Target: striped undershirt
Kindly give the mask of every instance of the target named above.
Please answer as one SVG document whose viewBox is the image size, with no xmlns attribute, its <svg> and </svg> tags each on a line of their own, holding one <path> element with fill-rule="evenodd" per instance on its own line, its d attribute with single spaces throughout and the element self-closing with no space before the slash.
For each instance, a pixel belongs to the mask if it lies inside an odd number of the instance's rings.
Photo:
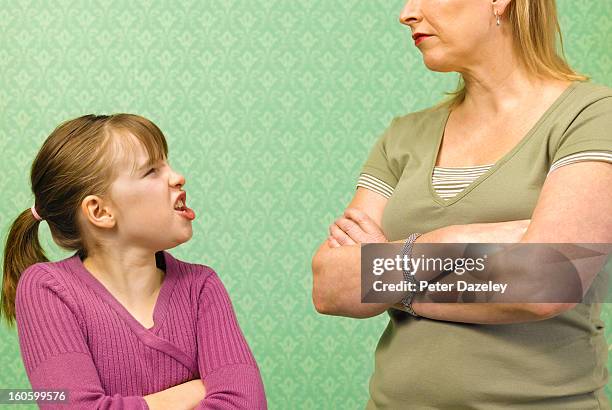
<svg viewBox="0 0 612 410">
<path fill-rule="evenodd" d="M 432 186 L 440 198 L 445 199 L 450 199 L 461 192 L 482 175 L 486 173 L 494 164 L 487 164 L 489 165 L 461 167 L 434 167 L 432 179 Z"/>
<path fill-rule="evenodd" d="M 460 167 L 434 167 L 432 178 L 432 186 L 439 197 L 446 200 L 452 198 L 458 194 L 490 169 L 495 164 L 488 164 L 487 165 Z M 607 162 L 612 164 L 612 151 L 586 151 L 569 155 L 562 158 L 553 163 L 550 168 L 548 174 L 562 166 L 583 161 L 600 161 Z M 357 187 L 363 187 L 378 193 L 388 198 L 392 195 L 394 188 L 381 180 L 369 174 L 362 173 L 359 178 L 357 183 Z"/>
</svg>

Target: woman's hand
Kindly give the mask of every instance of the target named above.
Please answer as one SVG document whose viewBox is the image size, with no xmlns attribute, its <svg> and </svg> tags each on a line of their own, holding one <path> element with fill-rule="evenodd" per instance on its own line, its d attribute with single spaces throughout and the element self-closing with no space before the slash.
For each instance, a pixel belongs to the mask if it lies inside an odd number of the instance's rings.
<svg viewBox="0 0 612 410">
<path fill-rule="evenodd" d="M 338 218 L 335 222 L 330 225 L 329 230 L 328 245 L 333 248 L 345 245 L 354 245 L 364 243 L 384 243 L 388 242 L 381 228 L 364 212 L 355 208 L 347 208 L 342 216 Z"/>
<path fill-rule="evenodd" d="M 435 242 L 460 243 L 518 243 L 526 232 L 531 219 L 493 223 L 479 223 L 449 226 L 430 232 L 436 236 Z M 383 243 L 388 242 L 380 227 L 362 211 L 348 207 L 344 214 L 329 226 L 328 245 L 333 248 L 345 245 L 352 245 L 364 243 Z M 427 237 L 423 237 L 420 242 L 428 242 Z"/>
<path fill-rule="evenodd" d="M 151 410 L 161 409 L 162 410 L 166 409 L 189 410 L 196 408 L 200 402 L 206 396 L 206 391 L 202 380 L 196 379 L 180 384 L 159 392 L 145 396 L 143 397 Z"/>
</svg>

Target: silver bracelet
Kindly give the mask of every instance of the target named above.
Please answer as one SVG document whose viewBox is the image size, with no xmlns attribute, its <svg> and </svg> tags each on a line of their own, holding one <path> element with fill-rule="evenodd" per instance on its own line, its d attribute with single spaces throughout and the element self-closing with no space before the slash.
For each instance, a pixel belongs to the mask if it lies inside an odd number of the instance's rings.
<svg viewBox="0 0 612 410">
<path fill-rule="evenodd" d="M 409 236 L 401 251 L 402 260 L 407 255 L 407 269 L 403 269 L 403 276 L 404 280 L 408 283 L 412 283 L 416 284 L 416 280 L 415 276 L 410 273 L 411 267 L 411 262 L 413 246 L 416 239 L 422 234 L 418 233 L 414 233 Z M 411 291 L 409 290 L 407 295 L 403 298 L 400 303 L 404 308 L 406 312 L 415 317 L 420 317 L 415 312 L 412 307 L 412 302 L 416 294 L 416 291 Z"/>
</svg>

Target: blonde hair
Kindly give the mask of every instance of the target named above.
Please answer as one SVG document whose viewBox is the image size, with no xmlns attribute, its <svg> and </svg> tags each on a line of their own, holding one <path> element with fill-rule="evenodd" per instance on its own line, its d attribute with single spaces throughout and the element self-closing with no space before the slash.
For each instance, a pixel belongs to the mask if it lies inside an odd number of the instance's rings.
<svg viewBox="0 0 612 410">
<path fill-rule="evenodd" d="M 562 34 L 558 20 L 556 4 L 556 0 L 512 0 L 508 6 L 506 22 L 511 28 L 515 52 L 520 58 L 521 62 L 528 71 L 540 77 L 571 81 L 588 81 L 589 77 L 575 72 L 566 61 L 563 45 Z M 451 97 L 442 102 L 453 107 L 461 103 L 465 97 L 465 83 L 461 75 L 456 91 L 445 93 Z M 557 47 L 557 37 L 559 41 L 560 55 Z"/>
<path fill-rule="evenodd" d="M 53 241 L 63 249 L 77 251 L 82 258 L 88 254 L 77 217 L 81 202 L 88 195 L 106 196 L 112 183 L 116 177 L 117 165 L 122 164 L 134 153 L 133 148 L 140 142 L 152 160 L 166 159 L 168 150 L 166 140 L 159 128 L 146 118 L 132 114 L 116 114 L 112 115 L 87 115 L 67 121 L 59 125 L 44 142 L 31 167 L 31 185 L 35 200 L 35 208 L 40 216 L 48 223 Z M 11 226 L 5 243 L 0 315 L 4 317 L 10 327 L 15 324 L 15 299 L 18 280 L 25 269 L 35 263 L 48 261 L 38 239 L 39 222 L 28 207 L 17 216 Z"/>
</svg>

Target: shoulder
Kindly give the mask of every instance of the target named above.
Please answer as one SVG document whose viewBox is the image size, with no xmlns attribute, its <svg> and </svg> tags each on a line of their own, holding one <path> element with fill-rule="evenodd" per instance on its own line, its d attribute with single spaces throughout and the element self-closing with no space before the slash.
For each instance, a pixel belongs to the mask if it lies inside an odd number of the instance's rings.
<svg viewBox="0 0 612 410">
<path fill-rule="evenodd" d="M 576 100 L 586 102 L 592 102 L 604 99 L 612 98 L 612 88 L 601 84 L 590 82 L 579 82 L 576 86 L 572 97 Z"/>
<path fill-rule="evenodd" d="M 63 283 L 62 276 L 60 273 L 60 267 L 58 262 L 41 262 L 31 265 L 23 271 L 18 281 L 17 288 L 17 298 L 20 295 L 27 295 L 42 289 L 49 289 L 58 293 L 60 292 L 64 292 L 66 288 Z"/>
<path fill-rule="evenodd" d="M 24 312 L 40 311 L 47 315 L 56 312 L 60 309 L 68 308 L 73 314 L 78 315 L 80 309 L 74 296 L 69 290 L 71 287 L 65 282 L 69 279 L 62 267 L 62 263 L 66 260 L 55 262 L 41 262 L 31 265 L 23 271 L 17 283 L 15 301 L 15 307 L 18 318 L 24 319 Z"/>
<path fill-rule="evenodd" d="M 568 122 L 568 131 L 588 122 L 588 126 L 602 126 L 607 127 L 612 125 L 612 88 L 603 85 L 587 82 L 579 82 L 574 88 L 573 92 L 568 97 L 564 108 L 558 117 L 565 120 L 561 122 Z"/>
<path fill-rule="evenodd" d="M 593 114 L 612 116 L 612 88 L 602 85 L 590 82 L 581 82 L 577 83 L 565 102 L 564 107 L 559 114 L 558 118 L 563 119 L 572 123 L 577 119 L 590 117 Z"/>
<path fill-rule="evenodd" d="M 425 131 L 429 129 L 433 126 L 439 126 L 439 120 L 444 117 L 448 110 L 448 104 L 443 102 L 434 106 L 395 117 L 391 124 L 396 130 L 405 132 L 410 131 L 414 132 L 416 130 L 421 131 Z"/>
<path fill-rule="evenodd" d="M 564 158 L 580 159 L 571 155 L 585 155 L 578 153 L 588 152 L 592 153 L 597 152 L 598 158 L 592 157 L 588 159 L 597 159 L 602 155 L 598 152 L 612 151 L 612 133 L 608 130 L 612 129 L 612 88 L 588 82 L 581 82 L 576 85 L 560 109 L 551 120 L 549 137 L 549 153 L 550 163 L 557 167 L 556 162 Z"/>
<path fill-rule="evenodd" d="M 166 261 L 175 272 L 179 286 L 187 287 L 197 294 L 198 294 L 207 286 L 209 282 L 221 282 L 215 270 L 210 266 L 205 264 L 186 261 L 178 258 L 172 255 L 169 252 L 163 251 L 166 256 Z"/>
<path fill-rule="evenodd" d="M 223 282 L 215 270 L 208 265 L 181 261 L 180 265 L 184 271 L 189 271 L 191 275 L 183 277 L 182 286 L 188 288 L 193 305 L 197 309 L 226 309 L 233 306 L 228 292 Z"/>
<path fill-rule="evenodd" d="M 429 152 L 432 148 L 431 145 L 442 131 L 448 115 L 448 105 L 444 102 L 435 106 L 417 111 L 394 117 L 383 136 L 378 142 L 387 154 L 387 161 L 398 161 L 401 170 L 407 159 L 406 156 L 415 155 L 421 155 L 425 152 Z"/>
<path fill-rule="evenodd" d="M 206 280 L 206 278 L 212 275 L 216 275 L 215 270 L 211 267 L 205 264 L 187 261 L 176 257 L 172 255 L 169 252 L 165 251 L 164 252 L 167 256 L 167 263 L 173 264 L 173 267 L 181 277 L 187 277 L 191 280 Z"/>
<path fill-rule="evenodd" d="M 444 123 L 448 113 L 448 104 L 443 102 L 435 106 L 393 117 L 384 134 L 379 138 L 378 143 L 382 145 L 385 149 L 391 152 L 395 151 L 402 152 L 408 147 L 404 146 L 407 142 L 411 146 L 418 145 L 420 140 L 424 143 L 431 141 L 431 136 L 437 134 Z"/>
</svg>

